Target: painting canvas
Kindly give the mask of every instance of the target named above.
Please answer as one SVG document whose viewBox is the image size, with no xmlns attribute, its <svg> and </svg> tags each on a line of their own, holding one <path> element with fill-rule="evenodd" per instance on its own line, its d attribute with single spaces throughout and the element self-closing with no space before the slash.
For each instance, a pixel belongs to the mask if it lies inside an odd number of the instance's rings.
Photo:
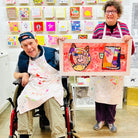
<svg viewBox="0 0 138 138">
<path fill-rule="evenodd" d="M 69 0 L 59 0 L 59 3 L 62 4 L 68 4 L 69 2 Z"/>
<path fill-rule="evenodd" d="M 93 16 L 92 13 L 92 7 L 83 7 L 83 17 L 87 18 L 91 18 Z"/>
<path fill-rule="evenodd" d="M 43 2 L 43 0 L 33 0 L 34 4 L 42 4 Z"/>
<path fill-rule="evenodd" d="M 6 0 L 6 4 L 15 4 L 16 2 L 16 0 Z"/>
<path fill-rule="evenodd" d="M 89 32 L 90 32 L 94 31 L 95 26 L 95 22 L 93 21 L 84 21 L 84 31 Z"/>
<path fill-rule="evenodd" d="M 48 44 L 51 45 L 59 45 L 57 43 L 58 35 L 48 35 Z"/>
<path fill-rule="evenodd" d="M 97 0 L 87 0 L 87 3 L 97 3 L 99 1 Z"/>
<path fill-rule="evenodd" d="M 54 7 L 52 6 L 48 6 L 50 7 L 43 7 L 44 18 L 54 18 Z"/>
<path fill-rule="evenodd" d="M 16 19 L 17 17 L 17 8 L 15 7 L 6 7 L 7 13 L 8 18 L 11 19 Z"/>
<path fill-rule="evenodd" d="M 73 0 L 73 3 L 76 4 L 82 4 L 84 2 L 81 0 Z"/>
<path fill-rule="evenodd" d="M 80 21 L 72 21 L 71 24 L 71 31 L 81 31 Z"/>
<path fill-rule="evenodd" d="M 76 39 L 72 39 L 68 40 L 63 41 L 65 42 L 60 42 L 60 71 L 61 75 L 70 76 L 90 76 L 94 75 L 101 76 L 110 76 L 115 75 L 120 76 L 129 75 L 130 69 L 131 49 L 132 45 L 132 41 L 131 39 L 128 43 L 124 43 L 121 39 L 86 39 L 82 39 L 74 40 Z"/>
<path fill-rule="evenodd" d="M 29 7 L 21 7 L 23 8 L 19 8 L 19 12 L 21 20 L 22 19 L 29 19 L 30 14 L 30 10 Z"/>
<path fill-rule="evenodd" d="M 22 4 L 28 4 L 29 2 L 29 0 L 19 0 L 19 3 Z"/>
<path fill-rule="evenodd" d="M 8 35 L 8 46 L 10 47 L 14 46 L 18 46 L 18 36 L 14 35 Z"/>
<path fill-rule="evenodd" d="M 87 39 L 88 38 L 88 34 L 79 34 L 78 37 L 78 39 Z"/>
<path fill-rule="evenodd" d="M 58 28 L 60 32 L 67 32 L 68 30 L 68 21 L 59 21 L 58 24 Z"/>
<path fill-rule="evenodd" d="M 28 21 L 22 21 L 21 24 L 21 31 L 24 32 L 32 32 L 32 22 Z"/>
<path fill-rule="evenodd" d="M 9 22 L 9 28 L 10 32 L 20 32 L 20 30 L 19 27 L 20 29 L 19 23 L 20 22 Z"/>
<path fill-rule="evenodd" d="M 40 7 L 32 7 L 32 18 L 42 18 L 42 8 Z"/>
<path fill-rule="evenodd" d="M 46 0 L 46 3 L 55 3 L 55 0 Z"/>
<path fill-rule="evenodd" d="M 80 7 L 70 7 L 70 17 L 73 18 L 79 18 L 80 16 Z"/>
<path fill-rule="evenodd" d="M 56 22 L 52 21 L 54 22 L 46 22 L 46 31 L 48 31 L 52 32 L 56 31 Z"/>
<path fill-rule="evenodd" d="M 44 46 L 45 44 L 45 36 L 43 35 L 37 35 L 34 37 L 38 40 L 38 44 Z"/>
<path fill-rule="evenodd" d="M 56 7 L 56 18 L 62 18 L 62 19 L 66 18 L 66 8 L 64 7 Z"/>
<path fill-rule="evenodd" d="M 43 32 L 44 30 L 44 25 L 43 21 L 37 21 L 39 22 L 35 21 L 34 24 L 34 31 L 37 32 Z"/>
</svg>

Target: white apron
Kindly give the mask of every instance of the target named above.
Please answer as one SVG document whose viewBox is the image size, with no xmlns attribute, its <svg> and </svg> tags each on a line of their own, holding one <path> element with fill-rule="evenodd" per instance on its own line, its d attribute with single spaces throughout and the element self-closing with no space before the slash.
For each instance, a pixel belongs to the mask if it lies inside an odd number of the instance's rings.
<svg viewBox="0 0 138 138">
<path fill-rule="evenodd" d="M 123 76 L 106 76 L 108 77 L 103 76 L 99 76 L 97 77 L 91 77 L 89 87 L 90 85 L 89 90 L 89 96 L 93 98 L 94 98 L 95 101 L 100 103 L 111 104 L 121 104 L 122 98 L 123 89 L 124 83 Z M 101 39 L 113 38 L 115 37 L 106 36 L 106 25 L 105 25 L 103 34 L 103 38 Z M 120 34 L 121 38 L 123 36 L 121 30 L 120 26 L 121 25 L 117 24 Z"/>
<path fill-rule="evenodd" d="M 40 57 L 34 60 L 29 59 L 29 63 L 28 72 L 29 73 L 31 74 L 28 84 L 26 85 L 18 99 L 18 109 L 20 113 L 21 114 L 40 106 L 42 104 L 52 97 L 54 97 L 60 105 L 63 105 L 63 88 L 60 76 L 59 77 L 59 72 L 48 64 L 46 61 L 45 56 L 44 58 L 44 53 L 43 51 L 43 55 Z M 42 50 L 44 51 L 44 49 Z"/>
</svg>

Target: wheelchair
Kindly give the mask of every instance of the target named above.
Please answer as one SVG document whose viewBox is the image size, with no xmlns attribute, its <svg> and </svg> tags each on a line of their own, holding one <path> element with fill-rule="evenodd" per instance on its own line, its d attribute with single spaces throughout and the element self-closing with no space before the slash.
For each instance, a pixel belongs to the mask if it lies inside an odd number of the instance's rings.
<svg viewBox="0 0 138 138">
<path fill-rule="evenodd" d="M 64 110 L 63 117 L 64 115 L 67 131 L 67 137 L 70 138 L 80 138 L 80 137 L 76 132 L 74 129 L 73 118 L 73 110 L 71 110 L 73 105 L 73 100 L 71 94 L 69 93 L 69 89 L 68 85 L 67 78 L 62 78 L 62 83 L 64 88 L 66 92 L 65 96 L 64 97 Z M 12 98 L 8 98 L 8 99 L 11 104 L 13 108 L 11 112 L 10 125 L 10 131 L 9 138 L 17 138 L 16 132 L 18 127 L 17 109 L 17 99 L 21 93 L 23 89 L 22 85 L 21 84 L 21 80 L 18 80 L 13 82 L 14 85 L 17 85 L 14 96 L 13 100 Z M 49 122 L 46 116 L 45 117 L 45 112 L 42 103 L 42 105 L 34 110 L 33 117 L 39 117 L 39 126 L 42 130 L 46 127 L 44 126 L 49 126 Z"/>
</svg>

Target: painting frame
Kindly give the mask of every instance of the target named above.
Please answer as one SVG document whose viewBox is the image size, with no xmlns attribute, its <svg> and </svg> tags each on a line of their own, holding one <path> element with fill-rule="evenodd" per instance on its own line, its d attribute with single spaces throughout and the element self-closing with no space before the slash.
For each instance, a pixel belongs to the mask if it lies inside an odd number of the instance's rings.
<svg viewBox="0 0 138 138">
<path fill-rule="evenodd" d="M 60 67 L 60 75 L 65 76 L 126 76 L 130 74 L 131 55 L 132 45 L 132 40 L 129 40 L 128 43 L 126 43 L 120 39 L 67 39 L 64 41 L 60 41 L 59 51 Z M 120 63 L 121 67 L 122 65 L 124 69 L 122 70 L 102 70 L 101 68 L 101 71 L 96 70 L 96 72 L 93 68 L 85 71 L 85 69 L 81 71 L 76 70 L 72 69 L 73 65 L 72 67 L 71 63 L 68 58 L 69 49 L 70 48 L 69 45 L 71 46 L 72 43 L 75 43 L 75 45 L 89 44 L 91 47 L 92 50 L 93 46 L 95 46 L 101 45 L 101 46 L 105 47 L 106 45 L 112 47 L 113 45 L 118 47 L 118 46 L 122 48 L 122 51 L 120 52 L 124 51 L 125 55 L 124 54 L 125 59 L 125 63 L 124 65 L 124 61 Z M 91 66 L 89 66 L 94 64 L 90 62 L 90 63 L 87 67 L 91 68 Z M 103 64 L 99 63 L 101 67 Z M 67 48 L 68 50 L 66 50 Z M 100 51 L 98 52 L 100 53 Z M 103 50 L 102 52 L 104 52 Z M 99 55 L 100 58 L 100 54 Z M 123 60 L 122 58 L 121 60 Z M 94 63 L 94 60 L 93 61 Z"/>
</svg>

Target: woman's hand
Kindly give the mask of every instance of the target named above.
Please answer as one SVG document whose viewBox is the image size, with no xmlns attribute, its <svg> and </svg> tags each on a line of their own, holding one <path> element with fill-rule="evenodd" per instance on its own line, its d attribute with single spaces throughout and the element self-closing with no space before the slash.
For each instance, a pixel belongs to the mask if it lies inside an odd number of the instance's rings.
<svg viewBox="0 0 138 138">
<path fill-rule="evenodd" d="M 125 40 L 125 44 L 126 43 L 131 39 L 133 38 L 129 35 L 124 35 L 122 39 L 124 42 Z"/>
<path fill-rule="evenodd" d="M 57 40 L 57 44 L 59 45 L 59 40 L 63 41 L 67 39 L 66 37 L 59 36 Z"/>
</svg>

